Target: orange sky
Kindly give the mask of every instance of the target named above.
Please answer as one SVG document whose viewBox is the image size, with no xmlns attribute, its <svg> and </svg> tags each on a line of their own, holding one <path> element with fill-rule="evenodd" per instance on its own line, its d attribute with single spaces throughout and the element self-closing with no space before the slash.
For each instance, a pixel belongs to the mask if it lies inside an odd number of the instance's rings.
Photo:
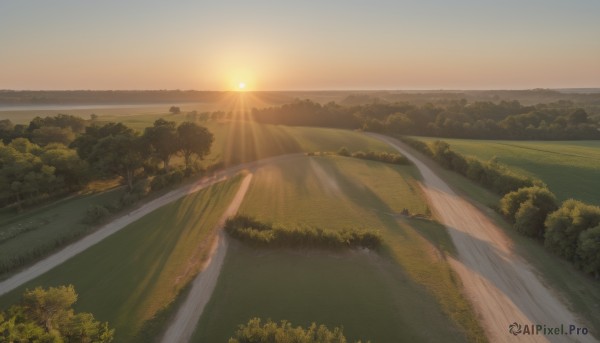
<svg viewBox="0 0 600 343">
<path fill-rule="evenodd" d="M 174 89 L 231 90 L 243 81 L 249 90 L 392 89 L 475 89 L 600 87 L 600 20 L 600 1 L 589 0 L 503 1 L 499 3 L 470 0 L 442 1 L 379 1 L 333 0 L 320 5 L 317 1 L 287 2 L 259 1 L 177 1 L 113 1 L 89 2 L 56 0 L 51 2 L 0 1 L 0 89 Z"/>
</svg>

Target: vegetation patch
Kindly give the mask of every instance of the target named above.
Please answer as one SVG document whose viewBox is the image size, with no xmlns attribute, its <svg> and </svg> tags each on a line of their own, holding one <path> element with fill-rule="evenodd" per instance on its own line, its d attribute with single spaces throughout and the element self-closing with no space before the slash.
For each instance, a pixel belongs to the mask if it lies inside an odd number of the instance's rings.
<svg viewBox="0 0 600 343">
<path fill-rule="evenodd" d="M 39 287 L 32 290 L 26 290 L 22 297 L 20 304 L 11 306 L 6 312 L 0 312 L 0 341 L 5 342 L 81 342 L 110 343 L 113 339 L 115 329 L 109 328 L 108 323 L 97 321 L 91 313 L 75 313 L 71 306 L 77 301 L 77 295 L 73 286 L 51 287 L 45 290 Z"/>
<path fill-rule="evenodd" d="M 343 328 L 336 327 L 331 330 L 324 325 L 318 325 L 313 322 L 309 327 L 305 329 L 299 326 L 295 327 L 289 322 L 284 320 L 278 324 L 269 319 L 262 324 L 260 318 L 252 318 L 245 324 L 241 325 L 233 337 L 229 339 L 228 343 L 262 343 L 279 342 L 316 343 L 346 343 L 348 342 L 343 333 Z M 361 343 L 361 341 L 357 341 L 354 343 Z"/>
<path fill-rule="evenodd" d="M 321 228 L 304 226 L 294 227 L 286 227 L 264 223 L 247 216 L 238 215 L 228 219 L 225 225 L 226 232 L 232 236 L 240 240 L 254 245 L 261 246 L 295 247 L 308 248 L 366 248 L 375 250 L 381 247 L 382 241 L 382 237 L 379 231 L 359 229 L 325 230 Z"/>
</svg>

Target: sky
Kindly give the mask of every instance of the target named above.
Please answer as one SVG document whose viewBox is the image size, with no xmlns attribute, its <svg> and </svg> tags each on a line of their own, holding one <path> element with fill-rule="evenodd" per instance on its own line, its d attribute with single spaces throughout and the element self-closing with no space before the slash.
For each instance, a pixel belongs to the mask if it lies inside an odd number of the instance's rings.
<svg viewBox="0 0 600 343">
<path fill-rule="evenodd" d="M 443 0 L 397 1 L 317 0 L 290 1 L 284 0 L 158 1 L 0 0 L 0 89 L 168 89 L 233 90 L 242 82 L 251 90 L 359 90 L 584 88 L 600 86 L 600 0 Z"/>
</svg>

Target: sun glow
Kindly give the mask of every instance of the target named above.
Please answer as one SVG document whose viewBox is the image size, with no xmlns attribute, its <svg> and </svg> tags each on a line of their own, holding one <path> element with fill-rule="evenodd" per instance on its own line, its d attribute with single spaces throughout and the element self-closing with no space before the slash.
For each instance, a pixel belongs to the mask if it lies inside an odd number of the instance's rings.
<svg viewBox="0 0 600 343">
<path fill-rule="evenodd" d="M 244 82 L 240 82 L 238 85 L 238 90 L 244 90 L 246 88 L 246 84 Z"/>
</svg>

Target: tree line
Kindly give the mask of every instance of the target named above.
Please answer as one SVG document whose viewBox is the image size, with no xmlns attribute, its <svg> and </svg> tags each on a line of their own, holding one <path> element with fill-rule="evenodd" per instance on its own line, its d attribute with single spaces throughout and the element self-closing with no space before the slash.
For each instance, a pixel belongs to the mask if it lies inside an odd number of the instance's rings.
<svg viewBox="0 0 600 343">
<path fill-rule="evenodd" d="M 523 105 L 517 101 L 501 101 L 497 103 L 489 101 L 477 101 L 470 103 L 462 99 L 434 105 L 430 103 L 419 105 L 407 102 L 387 103 L 374 103 L 344 106 L 331 102 L 324 105 L 308 100 L 298 100 L 290 104 L 262 109 L 253 109 L 252 114 L 256 122 L 287 125 L 332 127 L 362 130 L 396 135 L 403 134 L 461 138 L 496 139 L 559 140 L 600 139 L 599 120 L 590 116 L 584 109 L 574 108 L 571 102 L 560 102 L 530 106 Z"/>
<path fill-rule="evenodd" d="M 325 230 L 321 228 L 305 226 L 293 227 L 287 227 L 260 222 L 250 217 L 241 215 L 237 215 L 226 220 L 225 231 L 231 236 L 244 242 L 257 246 L 297 247 L 304 248 L 331 248 L 335 249 L 344 248 L 361 248 L 378 249 L 382 244 L 382 237 L 380 233 L 374 230 L 358 229 L 330 230 Z"/>
<path fill-rule="evenodd" d="M 516 231 L 526 236 L 540 240 L 548 250 L 569 261 L 589 275 L 600 278 L 600 207 L 591 205 L 572 199 L 565 201 L 559 206 L 556 196 L 539 180 L 517 174 L 500 164 L 495 159 L 485 162 L 453 151 L 446 142 L 438 141 L 428 144 L 415 139 L 403 137 L 402 141 L 433 159 L 444 168 L 452 170 L 472 180 L 502 196 L 498 210 L 510 221 Z"/>
<path fill-rule="evenodd" d="M 37 288 L 25 291 L 19 304 L 12 306 L 5 311 L 0 312 L 0 342 L 44 342 L 99 343 L 108 343 L 113 341 L 114 331 L 107 324 L 97 321 L 91 313 L 75 313 L 72 307 L 78 297 L 73 286 L 51 287 L 47 289 Z"/>
<path fill-rule="evenodd" d="M 129 192 L 135 191 L 135 181 L 151 176 L 156 189 L 181 180 L 185 176 L 199 169 L 198 160 L 202 160 L 210 151 L 214 137 L 208 129 L 193 122 L 183 122 L 177 126 L 175 122 L 159 119 L 141 133 L 121 123 L 99 123 L 95 120 L 86 120 L 73 116 L 60 114 L 53 117 L 35 118 L 27 125 L 14 125 L 8 120 L 0 121 L 0 200 L 1 206 L 14 205 L 19 209 L 49 198 L 78 190 L 91 180 L 96 179 L 121 177 Z M 171 170 L 170 161 L 174 155 L 182 155 L 185 165 L 183 169 Z"/>
</svg>

